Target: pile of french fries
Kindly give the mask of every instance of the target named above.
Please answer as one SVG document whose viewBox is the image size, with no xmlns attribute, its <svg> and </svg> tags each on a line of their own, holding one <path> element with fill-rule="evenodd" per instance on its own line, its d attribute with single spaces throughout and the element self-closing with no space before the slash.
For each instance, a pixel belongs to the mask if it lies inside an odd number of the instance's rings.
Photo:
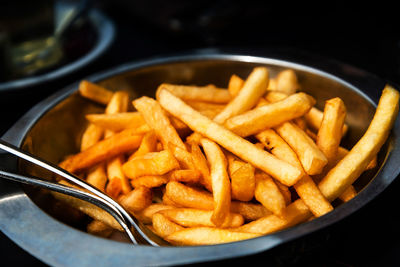
<svg viewBox="0 0 400 267">
<path fill-rule="evenodd" d="M 384 88 L 375 114 L 368 129 L 354 147 L 349 150 L 340 146 L 342 138 L 350 128 L 345 122 L 346 108 L 342 100 L 338 97 L 327 100 L 323 110 L 316 109 L 314 97 L 302 92 L 295 71 L 288 69 L 271 78 L 266 67 L 255 67 L 248 76 L 243 78 L 233 73 L 227 84 L 227 88 L 219 88 L 213 85 L 197 86 L 162 84 L 157 89 L 155 98 L 145 96 L 132 100 L 124 90 L 114 92 L 87 81 L 80 82 L 79 92 L 82 96 L 105 106 L 104 114 L 87 114 L 88 125 L 81 139 L 81 152 L 65 158 L 59 165 L 68 171 L 77 175 L 113 198 L 157 234 L 174 245 L 206 245 L 238 241 L 272 233 L 321 216 L 333 210 L 332 201 L 338 198 L 345 203 L 358 194 L 352 185 L 365 170 L 375 168 L 377 164 L 377 154 L 387 138 L 398 113 L 399 93 L 388 85 Z M 55 197 L 67 203 L 93 218 L 86 231 L 101 236 L 109 236 L 114 230 L 123 231 L 117 222 L 106 212 L 88 203 L 55 193 Z"/>
</svg>

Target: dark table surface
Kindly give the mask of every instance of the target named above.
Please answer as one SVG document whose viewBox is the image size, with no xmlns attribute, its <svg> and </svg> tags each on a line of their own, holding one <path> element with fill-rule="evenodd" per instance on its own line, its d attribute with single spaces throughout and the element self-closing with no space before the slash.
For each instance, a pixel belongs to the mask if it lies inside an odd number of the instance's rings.
<svg viewBox="0 0 400 267">
<path fill-rule="evenodd" d="M 128 62 L 163 55 L 180 53 L 201 49 L 221 49 L 259 55 L 315 55 L 343 62 L 376 74 L 381 78 L 400 84 L 400 37 L 393 8 L 370 6 L 366 10 L 329 4 L 312 9 L 292 7 L 267 5 L 252 1 L 206 1 L 199 5 L 173 1 L 167 4 L 162 1 L 147 1 L 140 5 L 135 3 L 115 1 L 101 1 L 96 4 L 115 22 L 117 33 L 115 41 L 105 54 L 84 68 L 57 80 L 26 91 L 21 95 L 0 94 L 0 137 L 21 116 L 35 104 L 57 90 L 75 81 L 80 80 L 89 75 Z M 269 263 L 273 266 L 400 266 L 400 220 L 397 215 L 398 193 L 400 189 L 400 180 L 396 179 L 378 198 L 339 223 L 306 237 L 288 246 L 253 256 L 220 262 L 216 264 L 247 264 L 255 262 Z M 21 249 L 0 232 L 0 257 L 17 266 L 46 266 L 44 264 Z"/>
</svg>

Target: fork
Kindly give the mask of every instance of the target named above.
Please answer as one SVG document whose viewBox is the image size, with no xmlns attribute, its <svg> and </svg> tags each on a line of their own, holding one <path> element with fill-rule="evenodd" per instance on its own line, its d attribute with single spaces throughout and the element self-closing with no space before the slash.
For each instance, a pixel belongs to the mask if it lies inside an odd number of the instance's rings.
<svg viewBox="0 0 400 267">
<path fill-rule="evenodd" d="M 0 140 L 0 149 L 12 154 L 60 176 L 90 192 L 90 193 L 74 188 L 53 182 L 47 181 L 36 177 L 17 174 L 8 172 L 0 169 L 0 177 L 10 180 L 26 184 L 37 186 L 64 194 L 72 196 L 91 203 L 104 210 L 114 217 L 124 230 L 132 243 L 136 245 L 144 242 L 145 243 L 152 246 L 169 245 L 167 242 L 156 235 L 134 217 L 129 215 L 129 214 L 123 207 L 110 197 L 88 183 L 68 172 L 58 166 L 51 163 L 22 150 L 15 146 L 1 139 Z"/>
</svg>

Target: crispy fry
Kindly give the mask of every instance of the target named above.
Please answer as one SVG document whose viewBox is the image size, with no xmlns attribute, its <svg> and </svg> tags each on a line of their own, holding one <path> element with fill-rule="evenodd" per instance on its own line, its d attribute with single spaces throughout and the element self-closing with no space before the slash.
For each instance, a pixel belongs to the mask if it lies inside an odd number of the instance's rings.
<svg viewBox="0 0 400 267">
<path fill-rule="evenodd" d="M 163 214 L 159 213 L 157 213 L 153 215 L 152 220 L 152 224 L 154 228 L 156 233 L 160 236 L 165 238 L 169 235 L 173 234 L 173 233 L 184 229 L 185 228 L 177 224 L 166 218 Z"/>
<path fill-rule="evenodd" d="M 191 129 L 213 140 L 226 149 L 239 157 L 264 171 L 280 181 L 284 184 L 290 186 L 297 182 L 303 175 L 303 172 L 299 169 L 283 161 L 278 159 L 269 153 L 258 148 L 253 144 L 246 140 L 238 136 L 216 123 L 198 113 L 184 103 L 166 90 L 162 90 L 159 94 L 159 99 L 160 103 L 163 107 L 186 123 Z"/>
<path fill-rule="evenodd" d="M 366 132 L 357 143 L 343 159 L 334 167 L 328 173 L 319 184 L 319 188 L 328 200 L 332 201 L 344 192 L 360 175 L 371 161 L 377 154 L 381 147 L 385 142 L 389 134 L 398 113 L 399 92 L 394 89 L 390 86 L 386 85 L 383 91 L 374 116 Z"/>
<path fill-rule="evenodd" d="M 142 116 L 139 112 L 120 112 L 113 114 L 88 114 L 85 116 L 87 120 L 101 128 L 117 132 L 126 129 L 133 128 L 137 128 L 146 124 Z"/>
<path fill-rule="evenodd" d="M 212 222 L 213 210 L 205 210 L 189 208 L 176 208 L 174 209 L 168 209 L 158 212 L 166 216 L 170 220 L 182 226 L 187 227 L 195 227 L 202 226 L 213 227 L 217 226 Z M 242 215 L 234 213 L 229 213 L 223 222 L 224 223 L 218 227 L 227 228 L 238 227 L 244 223 L 244 219 Z"/>
<path fill-rule="evenodd" d="M 286 208 L 283 216 L 278 216 L 274 214 L 270 215 L 248 223 L 231 230 L 242 232 L 263 234 L 268 234 L 290 227 L 295 225 L 308 219 L 312 214 L 302 200 L 298 199 L 292 203 Z"/>
<path fill-rule="evenodd" d="M 207 160 L 204 155 L 199 146 L 196 142 L 191 145 L 191 154 L 194 162 L 196 162 L 195 167 L 196 169 L 200 171 L 201 175 L 201 179 L 200 181 L 206 188 L 208 190 L 212 193 L 212 185 L 209 166 L 208 165 Z"/>
<path fill-rule="evenodd" d="M 167 183 L 168 183 L 169 179 L 166 175 L 145 175 L 147 176 L 142 176 L 131 180 L 130 182 L 132 186 L 132 187 L 136 188 L 142 186 L 144 186 L 150 188 L 159 187 Z"/>
<path fill-rule="evenodd" d="M 308 113 L 304 115 L 305 118 L 309 127 L 313 130 L 316 131 L 318 131 L 321 125 L 321 123 L 323 119 L 323 111 L 322 111 L 315 107 L 312 107 Z M 345 123 L 342 130 L 343 132 L 343 136 L 347 133 L 348 129 L 348 125 Z"/>
<path fill-rule="evenodd" d="M 219 145 L 208 139 L 204 138 L 200 140 L 205 152 L 208 161 L 210 165 L 210 173 L 212 185 L 213 194 L 214 202 L 214 211 L 212 215 L 211 220 L 216 226 L 222 226 L 227 217 L 230 212 L 231 192 L 231 188 L 229 178 L 227 171 L 227 161 L 225 156 Z"/>
<path fill-rule="evenodd" d="M 153 203 L 151 204 L 145 208 L 137 212 L 135 212 L 134 216 L 139 219 L 139 220 L 145 224 L 151 224 L 153 219 L 154 214 L 155 214 L 160 211 L 167 209 L 171 209 L 176 207 L 172 206 L 171 206 L 160 203 Z"/>
<path fill-rule="evenodd" d="M 177 97 L 185 101 L 189 101 L 191 100 L 207 102 L 214 103 L 220 103 L 224 104 L 229 102 L 231 100 L 231 96 L 228 90 L 220 88 L 216 88 L 215 86 L 196 86 L 178 85 L 163 83 L 158 88 L 156 93 L 156 97 L 158 100 L 158 93 L 162 90 L 168 90 Z"/>
<path fill-rule="evenodd" d="M 296 153 L 306 173 L 310 175 L 320 174 L 328 161 L 325 156 L 310 137 L 296 125 L 290 122 L 286 122 L 276 128 L 276 130 L 281 137 L 285 140 Z"/>
<path fill-rule="evenodd" d="M 242 88 L 245 81 L 238 76 L 234 74 L 232 75 L 231 76 L 228 85 L 228 90 L 232 98 L 236 96 Z"/>
<path fill-rule="evenodd" d="M 113 94 L 113 95 L 106 107 L 105 112 L 105 114 L 114 114 L 122 112 L 126 112 L 128 111 L 129 101 L 129 95 L 127 92 L 123 91 L 118 91 L 114 93 Z"/>
<path fill-rule="evenodd" d="M 241 214 L 244 218 L 245 220 L 249 221 L 256 220 L 263 217 L 270 215 L 272 213 L 262 205 L 257 203 L 246 202 L 238 201 L 232 201 L 231 204 L 231 212 Z"/>
<path fill-rule="evenodd" d="M 332 205 L 328 202 L 312 179 L 308 175 L 304 175 L 294 186 L 297 193 L 304 202 L 309 208 L 315 216 L 320 216 L 332 210 L 333 209 Z M 271 150 L 271 154 L 272 153 L 279 158 L 286 160 L 295 166 L 302 168 L 302 165 L 298 158 L 296 154 L 286 142 L 272 129 L 268 129 L 256 135 L 256 138 L 265 145 L 267 149 Z"/>
<path fill-rule="evenodd" d="M 263 105 L 231 118 L 226 121 L 225 125 L 228 129 L 241 136 L 248 136 L 259 132 L 267 128 L 271 128 L 293 119 L 298 118 L 306 114 L 315 103 L 314 98 L 304 93 L 298 93 L 285 98 L 284 100 L 267 105 Z"/>
<path fill-rule="evenodd" d="M 212 119 L 218 114 L 222 111 L 225 105 L 221 104 L 212 103 L 201 101 L 197 101 L 191 100 L 193 101 L 185 101 L 186 103 L 194 109 L 198 111 L 202 114 L 211 119 Z"/>
<path fill-rule="evenodd" d="M 337 155 L 338 148 L 340 144 L 342 136 L 342 131 L 346 114 L 346 109 L 344 104 L 341 99 L 336 97 L 326 101 L 325 105 L 323 118 L 320 127 L 318 131 L 316 144 L 325 155 L 328 160 L 328 165 L 332 164 L 335 159 Z"/>
<path fill-rule="evenodd" d="M 110 100 L 111 100 L 113 93 L 113 92 L 96 84 L 90 82 L 85 80 L 84 80 L 80 82 L 79 87 L 79 93 L 84 97 L 101 104 L 107 105 Z"/>
<path fill-rule="evenodd" d="M 125 209 L 134 214 L 135 212 L 140 211 L 144 209 L 149 206 L 152 202 L 152 197 L 153 193 L 152 192 L 149 188 L 142 186 L 143 187 L 138 187 L 133 190 L 127 194 L 120 197 L 119 200 L 120 203 Z"/>
<path fill-rule="evenodd" d="M 133 104 L 135 107 L 142 115 L 147 124 L 155 131 L 159 139 L 163 144 L 164 147 L 167 148 L 169 142 L 183 149 L 187 149 L 186 148 L 175 128 L 172 126 L 170 121 L 161 107 L 158 102 L 151 98 L 144 96 L 133 101 Z"/>
<path fill-rule="evenodd" d="M 166 240 L 176 245 L 209 245 L 216 244 L 233 242 L 256 237 L 260 235 L 252 233 L 234 232 L 226 229 L 222 229 L 209 227 L 193 227 L 174 232 L 166 237 Z"/>
<path fill-rule="evenodd" d="M 253 69 L 253 70 L 245 81 L 243 86 L 236 97 L 231 100 L 226 106 L 214 119 L 215 122 L 222 124 L 228 119 L 234 116 L 242 113 L 250 109 L 257 104 L 260 97 L 266 92 L 269 78 L 268 71 L 265 67 L 257 67 Z"/>
<path fill-rule="evenodd" d="M 286 93 L 290 95 L 295 93 L 299 88 L 299 85 L 296 73 L 292 70 L 291 69 L 287 69 L 282 71 L 278 73 L 277 77 L 275 78 L 276 82 L 275 86 L 275 90 L 280 91 Z"/>
<path fill-rule="evenodd" d="M 178 162 L 169 150 L 165 150 L 158 152 L 150 152 L 146 154 L 141 156 L 135 157 L 129 161 L 123 164 L 122 169 L 124 173 L 128 178 L 133 179 L 141 176 L 150 175 L 161 175 L 165 174 L 170 171 L 179 168 L 179 164 Z"/>
<path fill-rule="evenodd" d="M 104 130 L 101 128 L 93 124 L 89 124 L 88 126 L 82 135 L 81 139 L 81 143 L 80 150 L 83 151 L 90 147 L 102 139 L 104 134 Z"/>
<path fill-rule="evenodd" d="M 193 158 L 191 153 L 186 150 L 179 147 L 171 143 L 169 143 L 168 146 L 168 148 L 174 156 L 178 161 L 181 168 L 184 169 L 194 170 L 196 169 Z"/>
<path fill-rule="evenodd" d="M 284 100 L 284 99 L 288 97 L 289 95 L 283 92 L 274 90 L 273 91 L 269 91 L 265 94 L 265 98 L 268 102 L 273 103 Z"/>
<path fill-rule="evenodd" d="M 234 168 L 230 167 L 231 188 L 232 198 L 242 201 L 250 201 L 254 196 L 255 184 L 255 168 L 250 164 L 237 160 L 229 164 L 229 166 L 234 165 L 234 162 L 239 162 L 244 163 L 237 167 L 239 168 Z"/>
<path fill-rule="evenodd" d="M 69 163 L 65 170 L 73 173 L 78 172 L 91 167 L 101 162 L 122 154 L 133 150 L 139 147 L 142 139 L 142 134 L 138 135 L 135 129 L 127 129 L 97 143 L 84 151 L 74 155 L 68 159 Z"/>
<path fill-rule="evenodd" d="M 283 216 L 282 215 L 286 206 L 286 202 L 284 197 L 278 187 L 270 176 L 263 172 L 257 172 L 255 175 L 256 185 L 254 195 L 257 201 L 259 201 L 262 205 L 275 214 L 279 216 Z"/>
<path fill-rule="evenodd" d="M 151 130 L 144 135 L 140 145 L 138 149 L 129 157 L 128 161 L 133 159 L 135 157 L 139 156 L 152 152 L 156 152 L 157 150 L 157 137 L 154 131 L 152 130 Z"/>
<path fill-rule="evenodd" d="M 353 186 L 349 186 L 339 197 L 339 199 L 343 201 L 343 202 L 347 202 L 353 198 L 357 195 L 357 192 Z"/>
<path fill-rule="evenodd" d="M 87 182 L 101 191 L 105 192 L 105 186 L 107 182 L 107 177 L 105 168 L 104 164 L 99 164 L 91 169 L 88 173 L 86 179 Z"/>
<path fill-rule="evenodd" d="M 111 159 L 107 162 L 107 176 L 109 180 L 109 184 L 116 183 L 112 181 L 115 180 L 119 180 L 121 188 L 116 191 L 121 191 L 116 193 L 115 189 L 115 185 L 119 183 L 114 184 L 114 187 L 111 187 L 107 186 L 106 189 L 107 194 L 108 194 L 115 197 L 116 198 L 119 194 L 120 193 L 126 194 L 130 192 L 131 191 L 131 187 L 127 178 L 124 174 L 122 168 L 123 165 L 125 161 L 123 154 L 121 157 L 121 155 Z"/>
<path fill-rule="evenodd" d="M 201 174 L 199 170 L 190 169 L 186 169 L 184 170 L 174 170 L 168 173 L 168 177 L 170 181 L 176 181 L 188 183 L 196 183 L 200 182 L 200 180 Z"/>
</svg>

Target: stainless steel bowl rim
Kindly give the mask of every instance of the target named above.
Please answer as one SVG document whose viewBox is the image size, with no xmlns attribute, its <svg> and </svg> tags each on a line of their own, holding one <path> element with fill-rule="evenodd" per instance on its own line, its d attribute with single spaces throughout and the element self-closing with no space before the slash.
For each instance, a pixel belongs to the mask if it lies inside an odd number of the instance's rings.
<svg viewBox="0 0 400 267">
<path fill-rule="evenodd" d="M 328 214 L 306 223 L 268 235 L 244 241 L 218 245 L 187 247 L 167 247 L 133 246 L 129 244 L 108 240 L 84 233 L 54 219 L 44 212 L 30 200 L 19 185 L 0 180 L 0 229 L 11 239 L 21 247 L 44 262 L 53 266 L 131 266 L 167 266 L 211 261 L 250 255 L 263 252 L 275 247 L 326 227 L 348 216 L 365 205 L 383 191 L 400 173 L 400 167 L 398 163 L 400 158 L 400 149 L 399 143 L 400 129 L 398 118 L 392 132 L 393 149 L 380 172 L 354 199 L 340 206 Z M 375 80 L 383 85 L 383 81 L 371 74 L 357 69 L 357 76 L 354 71 L 346 72 L 349 66 L 343 67 L 342 63 L 333 63 L 337 67 L 334 74 L 312 67 L 301 64 L 279 59 L 245 55 L 213 53 L 207 54 L 198 54 L 170 56 L 125 64 L 107 71 L 87 77 L 87 79 L 96 82 L 125 72 L 166 63 L 205 60 L 220 60 L 270 64 L 309 71 L 337 81 L 358 92 L 376 106 L 377 96 L 376 92 L 383 88 L 368 88 L 368 84 L 361 90 L 352 85 L 353 81 L 360 79 L 360 73 L 365 78 Z M 76 90 L 78 81 L 52 95 L 35 106 L 20 119 L 2 138 L 7 141 L 17 146 L 21 145 L 27 132 L 43 114 Z M 10 160 L 9 165 L 16 166 L 16 160 Z"/>
</svg>

